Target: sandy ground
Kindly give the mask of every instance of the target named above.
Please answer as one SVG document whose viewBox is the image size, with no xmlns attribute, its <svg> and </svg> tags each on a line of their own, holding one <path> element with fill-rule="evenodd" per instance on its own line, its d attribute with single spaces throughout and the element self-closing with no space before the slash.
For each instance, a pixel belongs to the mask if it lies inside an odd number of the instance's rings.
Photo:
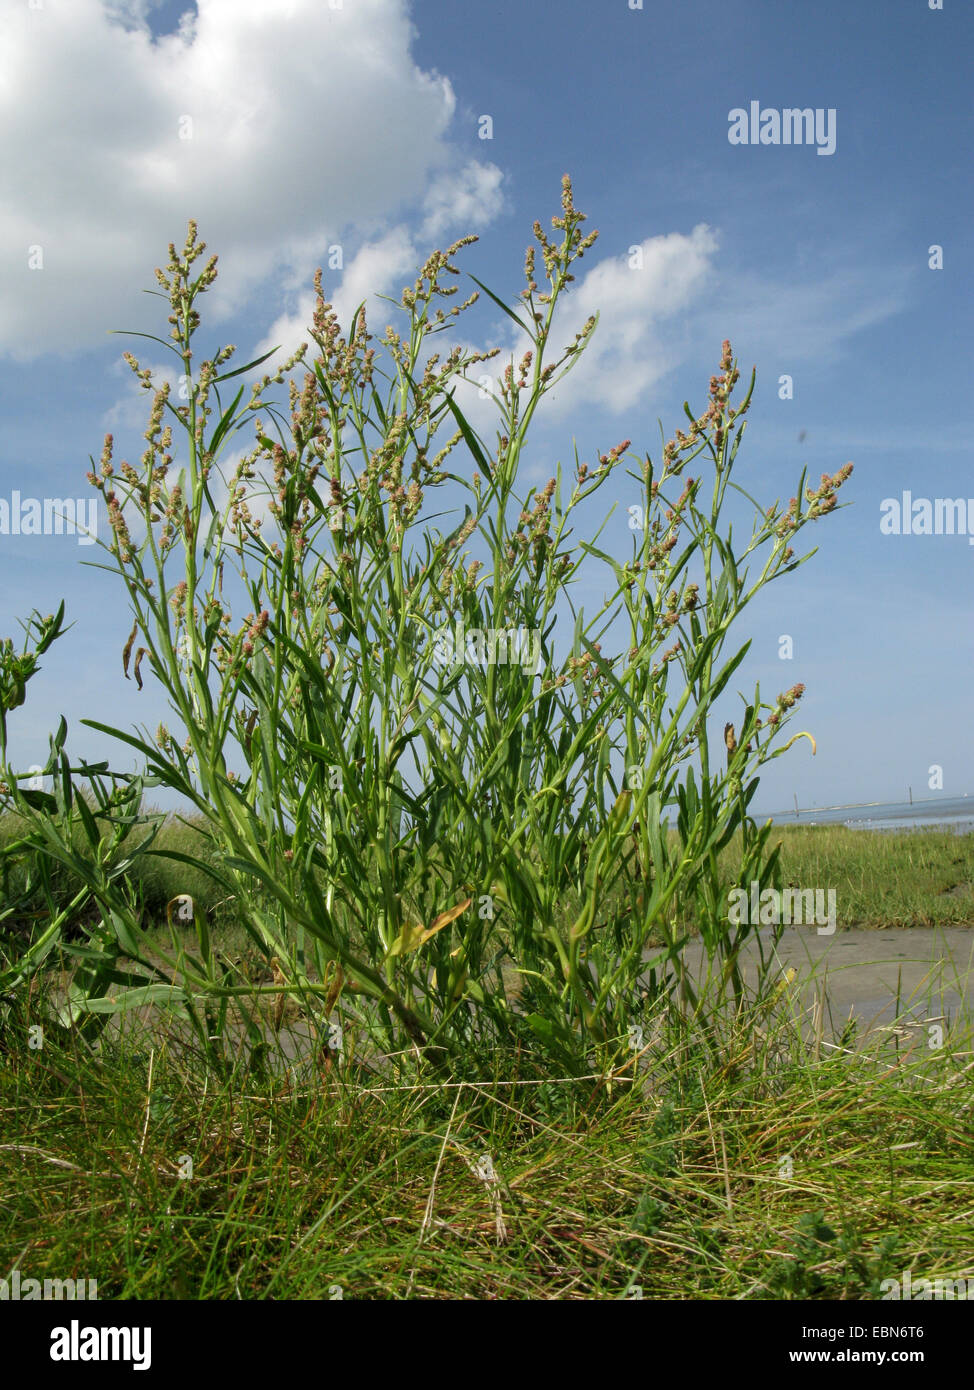
<svg viewBox="0 0 974 1390">
<path fill-rule="evenodd" d="M 852 1015 L 863 1023 L 892 1022 L 898 1015 L 931 1022 L 945 1016 L 950 1023 L 961 1022 L 961 1015 L 974 1016 L 974 928 L 854 930 L 819 936 L 814 926 L 785 928 L 776 952 L 782 971 L 792 968 L 798 973 L 790 989 L 804 1010 L 813 1007 L 824 983 L 833 1023 L 840 1026 Z M 753 984 L 759 957 L 757 944 L 749 942 L 743 953 L 746 979 Z M 684 948 L 691 974 L 698 977 L 703 967 L 703 948 L 698 942 Z M 761 931 L 766 951 L 770 951 L 772 931 L 769 927 Z"/>
</svg>

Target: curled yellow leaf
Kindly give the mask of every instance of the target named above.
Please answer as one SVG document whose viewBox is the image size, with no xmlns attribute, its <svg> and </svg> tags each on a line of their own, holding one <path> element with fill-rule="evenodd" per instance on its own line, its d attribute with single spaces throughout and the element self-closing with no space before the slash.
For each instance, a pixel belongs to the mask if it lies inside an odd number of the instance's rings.
<svg viewBox="0 0 974 1390">
<path fill-rule="evenodd" d="M 793 738 L 779 751 L 786 752 L 799 738 L 806 738 L 811 742 L 813 755 L 816 755 L 816 742 L 813 736 L 805 730 L 794 735 Z"/>
<path fill-rule="evenodd" d="M 417 949 L 438 932 L 450 924 L 470 906 L 472 899 L 468 898 L 462 902 L 436 916 L 428 927 L 414 924 L 406 924 L 390 948 L 388 954 L 390 956 L 402 955 Z"/>
</svg>

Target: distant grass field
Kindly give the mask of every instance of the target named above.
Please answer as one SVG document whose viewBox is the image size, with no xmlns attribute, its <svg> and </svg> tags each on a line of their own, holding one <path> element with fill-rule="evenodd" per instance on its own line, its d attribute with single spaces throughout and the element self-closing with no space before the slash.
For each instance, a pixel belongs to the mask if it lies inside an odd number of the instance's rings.
<svg viewBox="0 0 974 1390">
<path fill-rule="evenodd" d="M 885 833 L 828 826 L 781 826 L 783 875 L 787 884 L 836 889 L 838 929 L 962 925 L 974 924 L 974 834 L 959 835 L 940 830 Z"/>
</svg>

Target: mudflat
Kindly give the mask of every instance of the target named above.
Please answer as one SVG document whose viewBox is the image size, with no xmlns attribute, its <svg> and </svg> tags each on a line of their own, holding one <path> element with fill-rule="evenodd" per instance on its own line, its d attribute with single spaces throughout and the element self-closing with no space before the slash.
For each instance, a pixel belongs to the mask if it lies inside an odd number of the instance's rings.
<svg viewBox="0 0 974 1390">
<path fill-rule="evenodd" d="M 797 975 L 789 987 L 802 1009 L 813 1009 L 824 988 L 832 1023 L 840 1025 L 852 1015 L 862 1023 L 890 1023 L 905 1016 L 920 1024 L 943 1019 L 950 1024 L 974 1017 L 974 929 L 966 927 L 867 930 L 853 929 L 820 936 L 815 927 L 785 927 L 774 958 L 782 973 L 793 968 Z M 705 959 L 701 942 L 691 942 L 684 949 L 684 957 L 692 978 L 700 979 L 705 971 Z M 751 939 L 742 950 L 745 979 L 753 986 L 761 953 L 757 940 Z M 761 928 L 759 934 L 766 956 L 771 952 L 773 928 Z"/>
</svg>

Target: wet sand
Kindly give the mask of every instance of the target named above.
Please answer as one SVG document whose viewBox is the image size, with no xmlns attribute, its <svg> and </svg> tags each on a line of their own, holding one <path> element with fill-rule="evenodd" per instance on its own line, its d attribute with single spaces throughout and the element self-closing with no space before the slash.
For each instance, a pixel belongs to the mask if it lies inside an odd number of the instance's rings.
<svg viewBox="0 0 974 1390">
<path fill-rule="evenodd" d="M 831 935 L 818 935 L 814 927 L 785 927 L 776 954 L 782 972 L 793 967 L 798 974 L 790 989 L 803 1009 L 812 1009 L 824 986 L 833 1024 L 840 1027 L 851 1015 L 863 1023 L 890 1023 L 898 1016 L 933 1022 L 945 1017 L 950 1024 L 974 1017 L 974 929 L 960 927 L 838 931 Z M 701 978 L 704 958 L 702 944 L 692 943 L 683 950 L 692 978 Z M 757 944 L 749 941 L 742 952 L 745 979 L 753 986 L 759 957 Z M 760 930 L 767 954 L 771 950 L 772 928 Z"/>
</svg>

